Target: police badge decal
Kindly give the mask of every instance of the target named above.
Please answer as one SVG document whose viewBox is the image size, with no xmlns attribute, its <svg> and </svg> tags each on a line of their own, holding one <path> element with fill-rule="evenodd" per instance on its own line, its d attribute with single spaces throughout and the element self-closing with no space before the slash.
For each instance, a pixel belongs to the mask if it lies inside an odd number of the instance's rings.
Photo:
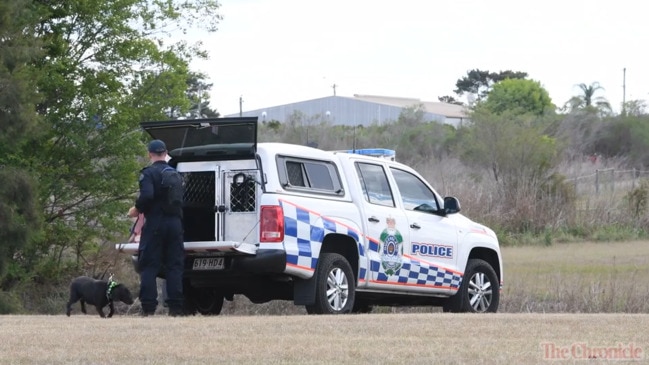
<svg viewBox="0 0 649 365">
<path fill-rule="evenodd" d="M 402 266 L 403 242 L 403 238 L 400 232 L 396 228 L 396 220 L 392 217 L 386 218 L 387 228 L 383 230 L 380 236 L 380 240 L 383 247 L 381 253 L 381 262 L 386 275 L 390 276 L 396 274 Z"/>
</svg>

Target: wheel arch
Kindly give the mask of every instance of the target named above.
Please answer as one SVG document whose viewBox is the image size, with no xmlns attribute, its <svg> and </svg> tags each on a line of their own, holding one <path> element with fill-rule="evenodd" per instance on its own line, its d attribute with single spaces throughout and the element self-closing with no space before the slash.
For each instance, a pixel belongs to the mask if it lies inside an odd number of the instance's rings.
<svg viewBox="0 0 649 365">
<path fill-rule="evenodd" d="M 337 253 L 345 257 L 351 266 L 356 281 L 358 281 L 359 263 L 359 259 L 358 244 L 355 239 L 350 236 L 338 233 L 330 233 L 324 237 L 320 253 Z"/>
<path fill-rule="evenodd" d="M 494 270 L 500 282 L 502 282 L 502 278 L 501 265 L 500 257 L 496 251 L 492 249 L 484 247 L 474 247 L 469 254 L 468 259 L 480 259 L 486 261 Z"/>
<path fill-rule="evenodd" d="M 319 254 L 319 258 L 324 253 L 337 253 L 344 257 L 348 262 L 352 269 L 352 274 L 356 279 L 355 285 L 358 285 L 359 260 L 358 243 L 352 236 L 339 233 L 330 233 L 324 236 Z M 316 294 L 316 273 L 310 279 L 299 279 L 295 281 L 294 288 L 294 304 L 299 305 L 310 305 L 314 303 Z M 317 261 L 319 265 L 320 260 Z"/>
</svg>

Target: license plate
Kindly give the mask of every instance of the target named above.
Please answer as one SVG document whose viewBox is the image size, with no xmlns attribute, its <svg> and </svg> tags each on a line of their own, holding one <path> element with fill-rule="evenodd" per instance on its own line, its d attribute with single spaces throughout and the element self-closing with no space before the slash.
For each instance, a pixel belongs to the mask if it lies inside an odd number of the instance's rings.
<svg viewBox="0 0 649 365">
<path fill-rule="evenodd" d="M 224 268 L 224 257 L 214 257 L 212 258 L 198 258 L 194 259 L 193 266 L 193 270 L 220 270 Z"/>
</svg>

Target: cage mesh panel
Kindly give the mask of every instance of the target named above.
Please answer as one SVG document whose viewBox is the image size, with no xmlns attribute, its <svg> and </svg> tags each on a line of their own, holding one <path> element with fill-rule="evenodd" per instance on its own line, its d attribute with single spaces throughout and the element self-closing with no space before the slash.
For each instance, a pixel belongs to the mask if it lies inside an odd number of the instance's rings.
<svg viewBox="0 0 649 365">
<path fill-rule="evenodd" d="M 289 183 L 294 186 L 298 186 L 305 187 L 305 183 L 304 183 L 302 171 L 302 164 L 294 162 L 286 162 L 286 166 Z"/>
<path fill-rule="evenodd" d="M 215 173 L 210 171 L 206 172 L 188 172 L 182 173 L 185 182 L 184 203 L 187 206 L 206 206 L 213 207 L 215 204 Z"/>
<path fill-rule="evenodd" d="M 255 182 L 251 177 L 246 179 L 242 184 L 230 183 L 230 212 L 251 212 L 255 211 L 256 202 L 255 199 L 255 191 L 256 187 Z"/>
</svg>

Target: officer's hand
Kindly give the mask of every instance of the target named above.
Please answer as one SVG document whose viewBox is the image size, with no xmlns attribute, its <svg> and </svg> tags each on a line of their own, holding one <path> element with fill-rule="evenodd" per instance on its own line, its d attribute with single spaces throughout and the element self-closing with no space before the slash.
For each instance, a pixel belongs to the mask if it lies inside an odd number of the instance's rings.
<svg viewBox="0 0 649 365">
<path fill-rule="evenodd" d="M 133 218 L 137 217 L 140 213 L 136 207 L 134 206 L 130 208 L 128 212 L 128 216 Z"/>
</svg>

